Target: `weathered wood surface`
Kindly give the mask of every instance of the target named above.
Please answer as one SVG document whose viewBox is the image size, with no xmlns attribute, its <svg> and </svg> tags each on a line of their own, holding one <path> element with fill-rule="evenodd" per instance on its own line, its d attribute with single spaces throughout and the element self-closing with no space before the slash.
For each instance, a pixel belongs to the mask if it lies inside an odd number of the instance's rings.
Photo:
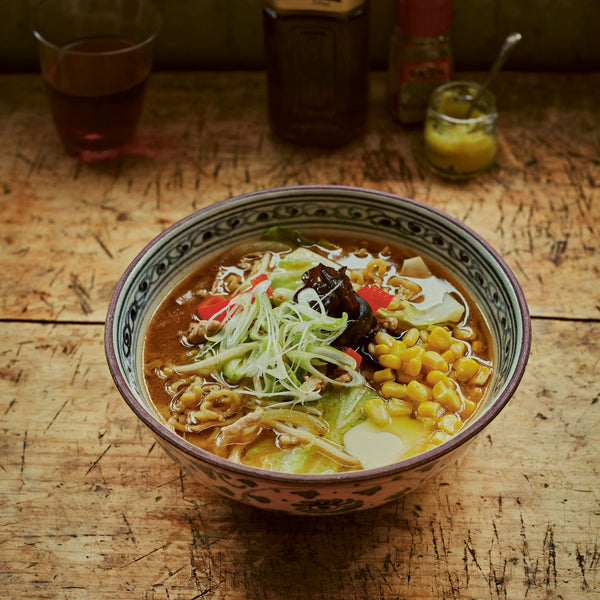
<svg viewBox="0 0 600 600">
<path fill-rule="evenodd" d="M 0 410 L 2 415 L 1 598 L 118 600 L 136 598 L 163 600 L 206 598 L 257 600 L 283 598 L 306 600 L 398 598 L 441 599 L 595 599 L 600 588 L 600 507 L 598 453 L 600 442 L 600 405 L 597 379 L 600 324 L 535 320 L 532 361 L 517 395 L 485 435 L 473 443 L 460 463 L 416 493 L 395 504 L 355 515 L 317 518 L 284 517 L 252 509 L 215 495 L 183 475 L 158 447 L 115 392 L 104 362 L 101 325 L 6 323 L 0 334 L 2 352 Z"/>
<path fill-rule="evenodd" d="M 156 74 L 150 87 L 139 138 L 131 153 L 107 164 L 83 164 L 63 155 L 53 128 L 39 78 L 30 76 L 0 76 L 0 196 L 2 204 L 2 272 L 16 264 L 16 276 L 0 279 L 0 317 L 102 322 L 115 280 L 138 251 L 163 228 L 196 209 L 230 196 L 273 186 L 318 183 L 357 185 L 406 195 L 449 212 L 480 232 L 506 259 L 524 287 L 533 315 L 598 318 L 598 225 L 600 221 L 599 76 L 501 74 L 495 87 L 500 111 L 500 150 L 497 169 L 467 184 L 449 184 L 431 175 L 420 161 L 421 127 L 404 128 L 391 122 L 384 108 L 384 80 L 381 75 L 373 79 L 369 131 L 364 139 L 335 153 L 302 150 L 274 142 L 269 134 L 265 105 L 265 84 L 263 74 L 193 74 Z"/>
<path fill-rule="evenodd" d="M 501 74 L 495 87 L 500 108 L 501 148 L 495 170 L 466 184 L 448 184 L 429 174 L 419 161 L 421 130 L 391 124 L 384 111 L 384 77 L 374 75 L 368 136 L 335 154 L 307 151 L 282 145 L 270 139 L 264 105 L 264 76 L 260 74 L 155 74 L 150 88 L 139 137 L 131 153 L 107 164 L 83 164 L 64 155 L 54 135 L 39 78 L 29 75 L 0 76 L 0 531 L 0 597 L 48 599 L 317 599 L 595 599 L 600 589 L 600 496 L 598 452 L 600 445 L 600 300 L 598 247 L 600 159 L 598 75 Z M 533 349 L 524 381 L 509 406 L 457 464 L 421 490 L 395 504 L 354 515 L 318 519 L 285 517 L 251 509 L 216 496 L 178 471 L 139 424 L 113 387 L 104 359 L 102 326 L 112 289 L 124 268 L 144 244 L 168 225 L 197 208 L 233 195 L 266 187 L 299 183 L 332 183 L 364 186 L 409 196 L 453 214 L 475 228 L 504 255 L 526 291 L 533 318 Z"/>
</svg>

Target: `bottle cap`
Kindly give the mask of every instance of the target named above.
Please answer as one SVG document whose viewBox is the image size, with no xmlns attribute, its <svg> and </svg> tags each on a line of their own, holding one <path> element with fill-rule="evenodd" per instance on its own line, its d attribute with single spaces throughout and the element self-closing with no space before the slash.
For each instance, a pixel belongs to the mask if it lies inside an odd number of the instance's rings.
<svg viewBox="0 0 600 600">
<path fill-rule="evenodd" d="M 442 34 L 450 27 L 451 19 L 452 0 L 396 0 L 396 23 L 399 28 L 407 34 L 419 36 L 434 36 Z"/>
</svg>

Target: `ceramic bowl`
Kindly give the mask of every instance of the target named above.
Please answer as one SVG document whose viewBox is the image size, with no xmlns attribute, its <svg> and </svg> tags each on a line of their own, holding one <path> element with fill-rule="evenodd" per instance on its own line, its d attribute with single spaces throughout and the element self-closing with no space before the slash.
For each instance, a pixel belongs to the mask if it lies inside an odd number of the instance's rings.
<svg viewBox="0 0 600 600">
<path fill-rule="evenodd" d="M 219 202 L 192 214 L 167 229 L 148 244 L 125 271 L 114 291 L 106 320 L 105 345 L 108 364 L 117 388 L 134 413 L 150 430 L 166 453 L 188 474 L 220 494 L 253 506 L 292 514 L 323 515 L 343 513 L 371 508 L 393 501 L 421 485 L 458 458 L 464 448 L 496 418 L 514 393 L 522 377 L 529 353 L 531 332 L 527 305 L 517 280 L 497 252 L 476 233 L 448 215 L 410 199 L 365 189 L 333 186 L 299 186 L 255 192 Z M 220 253 L 235 242 L 260 236 L 265 229 L 276 224 L 309 232 L 315 229 L 362 236 L 376 236 L 391 243 L 408 246 L 438 262 L 455 276 L 478 303 L 491 328 L 496 364 L 490 390 L 476 419 L 445 443 L 423 454 L 384 467 L 338 474 L 308 475 L 279 473 L 232 463 L 191 445 L 163 424 L 145 394 L 141 364 L 144 335 L 152 313 L 175 285 L 187 276 L 201 263 Z"/>
</svg>

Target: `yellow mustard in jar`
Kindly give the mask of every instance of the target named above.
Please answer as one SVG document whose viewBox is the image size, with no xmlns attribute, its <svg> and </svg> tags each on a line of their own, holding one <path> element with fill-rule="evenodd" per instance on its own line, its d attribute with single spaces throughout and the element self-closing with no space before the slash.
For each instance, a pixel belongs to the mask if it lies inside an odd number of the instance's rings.
<svg viewBox="0 0 600 600">
<path fill-rule="evenodd" d="M 494 163 L 497 149 L 496 132 L 497 115 L 494 96 L 488 90 L 484 93 L 471 113 L 469 118 L 465 118 L 472 99 L 478 91 L 477 84 L 466 82 L 451 82 L 440 87 L 432 94 L 427 111 L 424 133 L 425 158 L 429 166 L 441 176 L 452 179 L 466 179 L 488 170 Z"/>
</svg>

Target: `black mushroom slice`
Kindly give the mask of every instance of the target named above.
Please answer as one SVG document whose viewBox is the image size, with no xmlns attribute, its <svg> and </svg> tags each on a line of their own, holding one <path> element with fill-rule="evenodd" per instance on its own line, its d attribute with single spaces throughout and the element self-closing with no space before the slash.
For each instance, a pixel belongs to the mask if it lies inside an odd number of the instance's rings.
<svg viewBox="0 0 600 600">
<path fill-rule="evenodd" d="M 348 316 L 348 323 L 344 332 L 334 341 L 337 346 L 353 346 L 368 334 L 372 327 L 374 319 L 372 309 L 366 301 L 356 294 L 346 273 L 346 267 L 335 268 L 320 264 L 305 272 L 302 276 L 304 287 L 296 292 L 295 300 L 303 289 L 310 288 L 316 291 L 323 304 L 328 315 L 338 318 L 345 312 Z"/>
</svg>

